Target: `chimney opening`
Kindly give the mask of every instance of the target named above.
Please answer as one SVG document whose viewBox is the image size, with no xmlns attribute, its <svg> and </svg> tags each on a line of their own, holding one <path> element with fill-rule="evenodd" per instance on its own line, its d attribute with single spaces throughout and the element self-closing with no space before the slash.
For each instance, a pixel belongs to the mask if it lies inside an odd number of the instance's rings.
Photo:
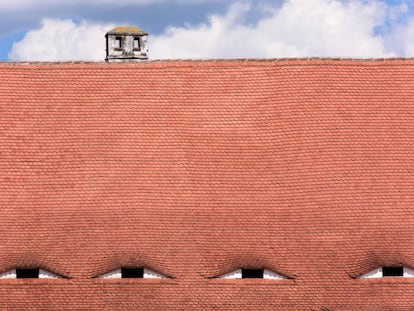
<svg viewBox="0 0 414 311">
<path fill-rule="evenodd" d="M 116 37 L 115 42 L 116 48 L 121 49 L 122 49 L 122 37 Z"/>
<path fill-rule="evenodd" d="M 140 42 L 140 38 L 139 37 L 135 37 L 134 39 L 133 46 L 134 50 L 140 50 L 141 46 Z"/>
</svg>

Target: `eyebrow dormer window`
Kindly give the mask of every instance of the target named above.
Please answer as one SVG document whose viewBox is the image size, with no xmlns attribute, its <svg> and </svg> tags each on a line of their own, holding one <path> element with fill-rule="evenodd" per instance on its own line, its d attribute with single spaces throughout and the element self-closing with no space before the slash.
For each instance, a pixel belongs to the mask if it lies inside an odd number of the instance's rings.
<svg viewBox="0 0 414 311">
<path fill-rule="evenodd" d="M 50 279 L 54 279 L 63 278 L 63 277 L 52 272 L 48 271 L 38 268 L 18 268 L 10 270 L 9 270 L 0 274 L 0 279 L 38 279 L 36 278 L 42 279 L 46 279 L 44 278 Z"/>
<path fill-rule="evenodd" d="M 266 269 L 249 269 L 241 268 L 243 269 L 238 269 L 228 273 L 222 275 L 217 277 L 217 278 L 226 279 L 262 279 L 279 280 L 288 279 L 287 277 L 279 274 L 273 271 Z"/>
<path fill-rule="evenodd" d="M 414 270 L 410 268 L 403 266 L 399 266 L 401 267 L 381 267 L 373 270 L 357 278 L 362 279 L 370 279 L 388 277 L 414 277 Z"/>
<path fill-rule="evenodd" d="M 29 269 L 23 268 L 25 269 L 19 268 L 17 268 L 16 271 L 16 278 L 18 279 L 35 278 L 39 278 L 39 268 Z"/>
<path fill-rule="evenodd" d="M 247 278 L 263 278 L 264 273 L 264 269 L 241 269 L 242 278 L 244 279 Z"/>
<path fill-rule="evenodd" d="M 404 275 L 404 269 L 401 265 L 401 267 L 383 267 L 382 269 L 383 277 L 403 277 Z"/>
<path fill-rule="evenodd" d="M 144 268 L 121 268 L 121 277 L 124 278 L 144 278 Z"/>
<path fill-rule="evenodd" d="M 121 49 L 122 47 L 122 37 L 116 37 L 115 40 L 115 48 Z"/>
<path fill-rule="evenodd" d="M 135 50 L 139 50 L 141 48 L 140 39 L 139 37 L 135 37 L 133 43 L 133 47 Z"/>
<path fill-rule="evenodd" d="M 159 279 L 168 278 L 168 276 L 162 274 L 154 271 L 147 268 L 139 267 L 123 267 L 121 268 L 113 271 L 97 276 L 97 278 L 110 279 L 121 279 L 126 278 L 130 279 L 134 278 L 147 279 Z"/>
</svg>

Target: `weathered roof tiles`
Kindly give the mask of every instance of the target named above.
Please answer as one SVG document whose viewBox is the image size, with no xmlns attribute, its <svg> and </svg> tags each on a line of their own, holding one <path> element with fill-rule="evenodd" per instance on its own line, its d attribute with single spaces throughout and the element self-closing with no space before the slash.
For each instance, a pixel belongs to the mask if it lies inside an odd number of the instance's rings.
<svg viewBox="0 0 414 311">
<path fill-rule="evenodd" d="M 414 293 L 413 278 L 356 279 L 361 275 L 382 266 L 402 265 L 414 268 L 414 60 L 305 60 L 220 61 L 165 61 L 117 64 L 92 63 L 0 64 L 0 273 L 16 267 L 40 267 L 69 279 L 0 280 L 0 308 L 18 310 L 411 310 Z M 93 278 L 123 266 L 142 266 L 172 277 L 168 279 L 109 280 Z M 222 280 L 213 277 L 242 268 L 266 268 L 291 278 L 284 280 Z"/>
</svg>

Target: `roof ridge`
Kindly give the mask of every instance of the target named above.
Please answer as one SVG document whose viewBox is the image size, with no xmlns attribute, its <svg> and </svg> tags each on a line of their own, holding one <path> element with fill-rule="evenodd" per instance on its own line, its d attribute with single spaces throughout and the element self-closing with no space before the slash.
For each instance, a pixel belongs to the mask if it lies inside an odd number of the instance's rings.
<svg viewBox="0 0 414 311">
<path fill-rule="evenodd" d="M 414 57 L 401 57 L 379 58 L 359 58 L 325 57 L 294 57 L 290 58 L 237 58 L 233 59 L 219 58 L 192 59 L 192 58 L 187 59 L 183 58 L 175 59 L 163 59 L 143 60 L 137 61 L 135 60 L 119 62 L 113 62 L 109 65 L 136 64 L 159 63 L 168 63 L 191 62 L 197 63 L 208 62 L 259 62 L 283 62 L 287 61 L 291 62 L 300 61 L 337 61 L 372 62 L 395 61 L 413 61 Z M 109 64 L 104 61 L 91 61 L 75 60 L 73 61 L 0 61 L 0 65 L 29 65 L 33 64 L 40 65 L 67 64 Z"/>
</svg>

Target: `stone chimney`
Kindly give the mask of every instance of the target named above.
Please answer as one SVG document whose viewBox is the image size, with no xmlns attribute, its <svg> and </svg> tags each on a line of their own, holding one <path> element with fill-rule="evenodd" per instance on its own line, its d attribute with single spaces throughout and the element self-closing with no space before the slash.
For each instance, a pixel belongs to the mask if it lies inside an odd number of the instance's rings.
<svg viewBox="0 0 414 311">
<path fill-rule="evenodd" d="M 147 40 L 148 34 L 141 29 L 137 27 L 116 27 L 108 32 L 105 36 L 106 38 L 106 62 L 118 62 L 126 60 L 148 60 L 147 51 Z"/>
</svg>

